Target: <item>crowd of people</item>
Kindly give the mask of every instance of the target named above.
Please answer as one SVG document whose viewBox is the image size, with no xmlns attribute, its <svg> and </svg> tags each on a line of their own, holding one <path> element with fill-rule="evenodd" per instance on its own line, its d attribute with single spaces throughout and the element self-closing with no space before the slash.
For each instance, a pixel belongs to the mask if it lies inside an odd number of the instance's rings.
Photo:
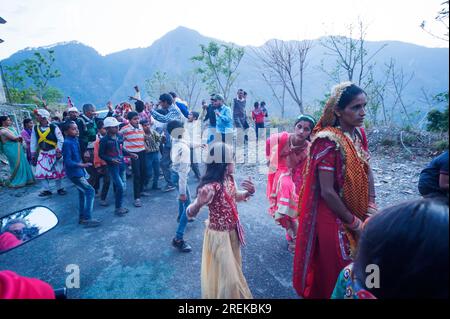
<svg viewBox="0 0 450 319">
<path fill-rule="evenodd" d="M 165 93 L 160 96 L 158 103 L 144 102 L 141 98 L 139 87 L 135 86 L 135 95 L 128 98 L 135 103 L 123 102 L 113 108 L 112 102 L 107 103 L 108 112 L 104 118 L 98 118 L 95 105 L 88 103 L 83 105 L 80 112 L 69 97 L 67 110 L 60 117 L 54 114 L 45 106 L 34 111 L 35 120 L 29 118 L 24 120 L 21 135 L 17 132 L 8 116 L 2 116 L 0 126 L 2 152 L 6 155 L 12 171 L 6 186 L 17 188 L 32 184 L 37 180 L 41 181 L 40 197 L 53 196 L 55 183 L 56 193 L 62 196 L 67 194 L 62 182 L 66 176 L 79 192 L 79 223 L 87 227 L 98 227 L 102 222 L 93 217 L 94 199 L 99 196 L 101 206 L 108 206 L 107 197 L 112 182 L 115 201 L 115 215 L 122 216 L 130 211 L 123 205 L 123 198 L 125 194 L 127 175 L 132 175 L 134 206 L 142 207 L 141 197 L 150 196 L 149 191 L 160 190 L 167 192 L 179 189 L 179 211 L 178 222 L 180 223 L 173 244 L 182 251 L 187 252 L 191 250 L 191 246 L 182 239 L 186 223 L 183 212 L 190 203 L 189 191 L 187 187 L 187 177 L 191 169 L 199 182 L 201 178 L 200 166 L 201 156 L 198 150 L 204 149 L 216 139 L 225 141 L 225 136 L 231 136 L 237 119 L 245 112 L 246 94 L 240 89 L 235 100 L 234 115 L 220 94 L 211 94 L 211 103 L 202 102 L 201 112 L 196 112 L 174 92 Z M 208 123 L 207 143 L 201 143 L 202 123 Z M 185 134 L 179 138 L 171 137 L 172 129 L 183 129 Z M 161 172 L 166 182 L 165 188 L 161 189 L 159 183 Z M 172 160 L 187 157 L 187 166 Z M 248 125 L 247 119 L 242 120 Z"/>
<path fill-rule="evenodd" d="M 421 174 L 419 189 L 424 199 L 398 205 L 379 212 L 377 207 L 373 173 L 370 166 L 369 144 L 363 128 L 367 98 L 366 92 L 353 83 L 345 82 L 334 87 L 319 120 L 304 114 L 296 118 L 292 132 L 282 132 L 270 135 L 265 142 L 268 168 L 267 186 L 268 212 L 285 231 L 288 250 L 294 254 L 293 286 L 301 298 L 361 298 L 448 297 L 448 150 L 430 164 Z M 108 103 L 109 112 L 103 120 L 95 117 L 95 107 L 91 104 L 83 105 L 83 115 L 71 104 L 64 119 L 55 124 L 46 109 L 36 110 L 37 125 L 26 119 L 22 135 L 15 132 L 8 117 L 0 117 L 2 147 L 11 165 L 10 187 L 20 187 L 34 182 L 34 178 L 42 180 L 43 188 L 39 196 L 50 196 L 52 192 L 50 181 L 55 180 L 58 195 L 66 195 L 61 180 L 66 175 L 79 192 L 79 223 L 87 227 L 97 227 L 102 223 L 92 215 L 95 193 L 100 193 L 100 205 L 108 206 L 106 199 L 111 181 L 114 189 L 116 215 L 123 216 L 130 210 L 123 206 L 128 167 L 132 168 L 134 206 L 142 207 L 141 197 L 149 196 L 149 190 L 158 190 L 161 171 L 166 183 L 163 191 L 178 190 L 178 225 L 171 244 L 183 253 L 193 250 L 183 236 L 189 221 L 194 221 L 202 206 L 209 206 L 209 215 L 204 235 L 201 270 L 202 298 L 251 298 L 252 294 L 243 273 L 240 247 L 246 243 L 236 203 L 249 200 L 255 194 L 255 187 L 250 177 L 238 186 L 234 179 L 235 157 L 232 141 L 238 129 L 247 130 L 250 126 L 246 108 L 247 94 L 239 89 L 231 109 L 220 94 L 211 95 L 210 104 L 202 100 L 201 112 L 195 112 L 173 92 L 161 94 L 157 105 L 145 102 L 140 98 L 139 87 L 135 87 L 134 105 L 124 102 L 114 108 Z M 260 131 L 268 114 L 265 102 L 255 102 L 251 115 L 258 138 L 267 138 Z M 381 286 L 369 286 L 366 281 L 368 264 L 380 267 Z M 187 181 L 191 169 L 199 182 L 193 199 Z M 204 174 L 199 166 L 201 149 L 206 153 Z M 193 137 L 202 135 L 204 128 L 206 143 Z M 35 166 L 34 176 L 28 162 Z"/>
</svg>

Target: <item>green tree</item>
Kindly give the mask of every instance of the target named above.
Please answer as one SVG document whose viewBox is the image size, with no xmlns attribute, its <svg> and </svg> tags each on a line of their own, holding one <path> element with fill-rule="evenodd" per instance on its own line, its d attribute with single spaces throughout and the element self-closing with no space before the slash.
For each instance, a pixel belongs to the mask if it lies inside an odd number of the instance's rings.
<svg viewBox="0 0 450 319">
<path fill-rule="evenodd" d="M 23 89 L 24 85 L 24 81 L 23 70 L 24 65 L 23 62 L 10 66 L 5 66 L 4 69 L 5 80 L 9 89 Z"/>
<path fill-rule="evenodd" d="M 57 102 L 62 100 L 64 96 L 62 92 L 58 89 L 54 87 L 48 87 L 43 96 L 44 100 L 48 102 L 48 103 L 52 103 Z"/>
<path fill-rule="evenodd" d="M 28 89 L 21 89 L 23 90 L 13 88 L 11 89 L 8 88 L 9 95 L 11 104 L 12 103 L 23 104 L 33 104 L 36 102 L 33 99 L 34 92 L 32 90 Z"/>
<path fill-rule="evenodd" d="M 199 66 L 196 68 L 196 72 L 202 76 L 202 80 L 208 87 L 211 93 L 221 93 L 226 101 L 230 95 L 230 90 L 238 75 L 237 69 L 244 55 L 244 48 L 239 48 L 232 45 L 219 44 L 215 42 L 210 42 L 208 46 L 200 45 L 201 53 L 197 56 L 190 58 L 194 62 L 198 62 Z"/>
<path fill-rule="evenodd" d="M 204 93 L 204 88 L 201 82 L 201 79 L 198 73 L 194 71 L 190 71 L 176 77 L 172 84 L 175 91 L 181 98 L 187 102 L 190 108 L 196 108 L 200 95 Z"/>
<path fill-rule="evenodd" d="M 40 100 L 44 100 L 46 95 L 48 95 L 48 91 L 50 88 L 50 80 L 61 76 L 60 71 L 54 68 L 55 59 L 54 50 L 48 50 L 46 53 L 42 54 L 39 52 L 34 52 L 33 58 L 27 59 L 24 61 L 25 71 L 26 75 L 30 78 L 33 84 L 33 89 Z M 55 97 L 54 93 L 49 95 Z M 50 102 L 57 102 L 55 101 L 47 101 Z M 52 88 L 53 91 L 57 89 Z"/>
<path fill-rule="evenodd" d="M 153 99 L 158 101 L 160 94 L 168 92 L 169 88 L 168 89 L 168 84 L 169 78 L 166 72 L 158 71 L 156 71 L 151 78 L 146 80 L 145 82 L 146 90 L 147 94 Z"/>
<path fill-rule="evenodd" d="M 445 110 L 442 112 L 436 109 L 431 110 L 427 115 L 427 130 L 434 132 L 448 132 L 449 128 L 449 107 L 448 92 L 444 92 L 436 95 L 433 99 L 437 104 L 446 103 Z"/>
<path fill-rule="evenodd" d="M 34 103 L 32 97 L 34 93 L 31 89 L 25 87 L 24 64 L 23 62 L 10 66 L 5 66 L 4 71 L 6 86 L 8 90 L 9 98 L 11 103 L 22 103 L 26 104 L 30 103 Z"/>
</svg>

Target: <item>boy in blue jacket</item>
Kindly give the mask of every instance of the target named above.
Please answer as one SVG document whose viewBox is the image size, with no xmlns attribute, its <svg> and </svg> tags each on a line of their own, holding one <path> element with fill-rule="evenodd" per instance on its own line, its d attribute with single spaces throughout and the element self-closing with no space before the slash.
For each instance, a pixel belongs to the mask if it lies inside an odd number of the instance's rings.
<svg viewBox="0 0 450 319">
<path fill-rule="evenodd" d="M 81 156 L 80 145 L 78 140 L 79 132 L 76 122 L 70 121 L 64 124 L 63 130 L 66 137 L 63 146 L 63 158 L 67 177 L 68 177 L 78 190 L 79 194 L 79 224 L 83 225 L 86 227 L 96 227 L 100 225 L 100 221 L 92 218 L 93 207 L 94 203 L 95 191 L 93 187 L 88 182 L 85 177 L 85 169 L 93 164 L 89 163 L 83 163 Z"/>
<path fill-rule="evenodd" d="M 99 157 L 107 163 L 109 174 L 115 188 L 115 214 L 122 217 L 130 211 L 126 208 L 122 207 L 124 194 L 126 187 L 126 179 L 125 170 L 124 155 L 128 155 L 136 159 L 137 155 L 133 153 L 128 153 L 123 147 L 123 140 L 122 136 L 118 134 L 120 124 L 114 117 L 107 117 L 104 121 L 104 127 L 108 133 L 100 140 L 99 149 Z"/>
</svg>

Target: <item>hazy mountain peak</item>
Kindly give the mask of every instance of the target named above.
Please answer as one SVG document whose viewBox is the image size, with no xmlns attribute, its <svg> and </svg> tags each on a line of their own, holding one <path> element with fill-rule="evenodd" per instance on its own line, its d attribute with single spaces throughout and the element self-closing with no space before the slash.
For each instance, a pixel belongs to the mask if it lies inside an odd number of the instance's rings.
<svg viewBox="0 0 450 319">
<path fill-rule="evenodd" d="M 168 35 L 173 33 L 177 34 L 175 33 L 188 34 L 192 34 L 199 35 L 201 34 L 197 31 L 184 26 L 178 26 L 178 27 L 167 33 L 165 34 Z"/>
<path fill-rule="evenodd" d="M 197 31 L 183 26 L 178 26 L 178 27 L 170 31 L 154 42 L 153 45 L 163 43 L 185 43 L 202 41 L 206 38 Z"/>
</svg>

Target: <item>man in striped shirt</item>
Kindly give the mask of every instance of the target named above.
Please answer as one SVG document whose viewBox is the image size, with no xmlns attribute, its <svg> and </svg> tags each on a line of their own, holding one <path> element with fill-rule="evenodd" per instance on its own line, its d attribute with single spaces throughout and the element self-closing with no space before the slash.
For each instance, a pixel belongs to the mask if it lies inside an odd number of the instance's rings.
<svg viewBox="0 0 450 319">
<path fill-rule="evenodd" d="M 171 191 L 175 189 L 175 184 L 172 178 L 173 174 L 171 167 L 172 162 L 171 159 L 171 153 L 172 143 L 170 135 L 167 130 L 167 123 L 177 120 L 183 122 L 184 122 L 185 118 L 182 114 L 178 107 L 174 104 L 174 100 L 170 94 L 165 93 L 160 96 L 159 101 L 160 106 L 168 113 L 166 114 L 162 114 L 156 111 L 157 110 L 150 109 L 150 113 L 155 120 L 159 122 L 164 124 L 164 131 L 165 141 L 162 150 L 162 156 L 160 164 L 165 179 L 167 183 L 167 185 L 163 191 Z"/>
<path fill-rule="evenodd" d="M 129 124 L 123 127 L 120 132 L 123 137 L 123 146 L 126 152 L 137 155 L 137 158 L 131 158 L 132 164 L 133 186 L 134 192 L 134 206 L 141 207 L 142 205 L 140 198 L 142 196 L 148 196 L 148 193 L 143 192 L 146 175 L 146 163 L 145 148 L 144 131 L 142 127 L 139 123 L 140 119 L 138 113 L 133 111 L 128 113 L 127 118 L 129 120 Z"/>
</svg>

